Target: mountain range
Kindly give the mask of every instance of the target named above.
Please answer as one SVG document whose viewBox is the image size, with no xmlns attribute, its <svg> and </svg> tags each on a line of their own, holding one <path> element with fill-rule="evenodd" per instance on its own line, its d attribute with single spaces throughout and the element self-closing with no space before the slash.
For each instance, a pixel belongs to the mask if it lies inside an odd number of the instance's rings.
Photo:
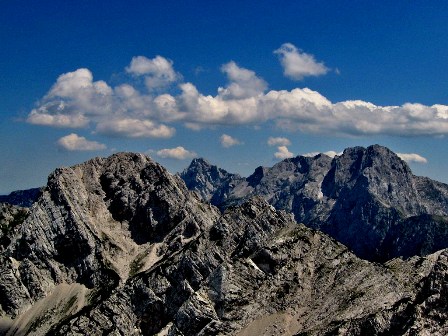
<svg viewBox="0 0 448 336">
<path fill-rule="evenodd" d="M 203 159 L 194 159 L 188 168 L 180 174 L 189 189 L 197 192 L 204 201 L 224 209 L 231 205 L 240 204 L 256 195 L 260 196 L 277 209 L 286 211 L 293 214 L 296 221 L 309 227 L 325 232 L 348 247 L 361 258 L 373 261 L 386 261 L 395 257 L 407 258 L 416 255 L 426 255 L 448 246 L 448 185 L 423 177 L 413 175 L 408 165 L 394 153 L 385 147 L 374 145 L 367 148 L 360 147 L 348 148 L 340 155 L 332 158 L 324 154 L 319 154 L 313 157 L 299 156 L 281 161 L 272 167 L 258 167 L 251 176 L 244 178 L 236 174 L 232 174 L 207 162 Z"/>
<path fill-rule="evenodd" d="M 229 173 L 200 159 L 195 159 L 183 173 L 174 175 L 145 155 L 134 153 L 118 153 L 106 158 L 96 158 L 75 166 L 55 169 L 30 209 L 3 203 L 0 208 L 0 334 L 11 335 L 380 335 L 443 335 L 447 334 L 448 255 L 446 233 L 448 187 L 444 184 L 412 175 L 408 166 L 389 150 L 380 146 L 350 148 L 333 158 L 321 154 L 311 158 L 299 157 L 284 160 L 271 168 L 259 167 L 248 179 Z"/>
</svg>

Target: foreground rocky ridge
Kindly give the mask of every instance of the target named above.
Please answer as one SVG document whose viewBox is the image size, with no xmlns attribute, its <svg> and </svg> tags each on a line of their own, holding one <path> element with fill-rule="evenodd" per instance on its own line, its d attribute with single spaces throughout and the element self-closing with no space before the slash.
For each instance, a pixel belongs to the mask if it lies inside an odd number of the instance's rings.
<svg viewBox="0 0 448 336">
<path fill-rule="evenodd" d="M 345 247 L 323 233 L 298 224 L 287 213 L 276 210 L 260 197 L 250 198 L 241 205 L 229 207 L 222 214 L 213 206 L 201 202 L 194 193 L 189 192 L 181 179 L 168 173 L 164 168 L 141 154 L 120 153 L 107 158 L 97 158 L 80 165 L 56 170 L 49 178 L 48 185 L 25 219 L 16 220 L 1 254 L 0 267 L 0 328 L 6 335 L 80 335 L 155 335 L 346 335 L 419 334 L 444 335 L 447 329 L 447 303 L 448 251 L 443 250 L 426 257 L 415 257 L 407 261 L 396 259 L 382 265 L 359 259 Z M 16 216 L 5 216 L 8 226 Z"/>
<path fill-rule="evenodd" d="M 385 261 L 398 256 L 406 258 L 416 255 L 426 255 L 448 246 L 448 185 L 426 178 L 414 176 L 407 164 L 394 153 L 385 147 L 375 145 L 367 148 L 357 147 L 346 149 L 342 155 L 331 158 L 323 154 L 312 157 L 299 156 L 281 161 L 270 168 L 259 166 L 252 175 L 245 179 L 226 172 L 220 172 L 230 184 L 208 178 L 212 170 L 217 168 L 207 163 L 198 168 L 200 160 L 196 160 L 180 175 L 191 190 L 198 191 L 204 200 L 223 209 L 230 205 L 240 204 L 254 195 L 260 195 L 276 208 L 293 213 L 296 220 L 308 226 L 327 233 L 350 248 L 360 257 L 375 261 Z M 205 198 L 202 192 L 205 188 L 210 191 Z"/>
</svg>

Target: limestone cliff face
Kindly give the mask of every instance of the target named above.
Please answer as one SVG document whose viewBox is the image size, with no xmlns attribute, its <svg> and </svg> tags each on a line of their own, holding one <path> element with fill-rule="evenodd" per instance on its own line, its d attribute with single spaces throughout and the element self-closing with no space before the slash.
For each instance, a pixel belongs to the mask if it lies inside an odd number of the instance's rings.
<svg viewBox="0 0 448 336">
<path fill-rule="evenodd" d="M 448 186 L 430 179 L 414 176 L 407 164 L 394 153 L 385 147 L 375 145 L 367 148 L 357 147 L 346 149 L 342 155 L 331 158 L 323 154 L 318 155 L 312 158 L 300 156 L 282 161 L 270 168 L 257 168 L 253 174 L 244 180 L 234 184 L 232 189 L 226 191 L 226 198 L 214 197 L 207 199 L 222 208 L 235 204 L 240 204 L 249 198 L 258 195 L 265 199 L 276 208 L 293 213 L 297 221 L 327 233 L 350 248 L 359 256 L 366 259 L 378 261 L 385 261 L 394 257 L 410 257 L 414 255 L 426 255 L 448 246 L 448 237 L 445 223 L 448 218 Z M 189 187 L 200 189 L 200 185 L 190 181 Z M 214 195 L 220 195 L 219 188 L 214 189 Z M 417 227 L 420 235 L 415 235 Z M 189 174 L 183 173 L 184 178 Z"/>
<path fill-rule="evenodd" d="M 277 210 L 261 197 L 252 197 L 236 206 L 230 206 L 222 214 L 214 206 L 201 202 L 195 193 L 189 192 L 181 179 L 168 173 L 163 167 L 141 154 L 120 153 L 107 158 L 97 158 L 74 167 L 57 169 L 51 176 L 41 196 L 28 212 L 14 222 L 14 215 L 5 215 L 8 229 L 0 260 L 0 333 L 15 335 L 296 335 L 417 335 L 429 331 L 431 335 L 447 334 L 446 296 L 448 277 L 448 251 L 442 250 L 426 257 L 414 257 L 406 261 L 395 259 L 383 264 L 372 263 L 358 258 L 344 246 L 325 234 L 297 223 L 290 214 Z M 294 160 L 286 163 L 287 169 L 296 171 L 297 181 L 306 181 L 312 175 L 316 184 L 323 184 L 326 175 L 306 172 L 306 164 L 323 166 L 334 161 L 322 155 L 320 160 L 300 159 L 301 169 Z M 244 181 L 252 184 L 247 188 L 256 188 L 258 183 Z M 268 171 L 260 170 L 261 181 Z M 9 214 L 18 209 L 4 210 Z M 307 190 L 313 196 L 314 189 Z"/>
</svg>

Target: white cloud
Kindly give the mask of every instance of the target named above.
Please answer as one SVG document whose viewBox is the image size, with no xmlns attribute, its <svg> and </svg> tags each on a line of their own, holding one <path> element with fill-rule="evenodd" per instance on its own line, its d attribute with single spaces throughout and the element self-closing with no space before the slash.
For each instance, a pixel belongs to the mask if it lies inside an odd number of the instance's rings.
<svg viewBox="0 0 448 336">
<path fill-rule="evenodd" d="M 189 158 L 192 158 L 198 155 L 195 152 L 187 150 L 183 147 L 181 146 L 177 146 L 179 147 L 168 149 L 162 149 L 156 152 L 157 155 L 162 158 L 169 158 L 173 159 L 182 160 Z"/>
<path fill-rule="evenodd" d="M 30 112 L 27 118 L 27 122 L 34 124 L 47 126 L 73 128 L 80 128 L 94 125 L 98 133 L 114 136 L 137 138 L 141 137 L 162 138 L 167 138 L 174 135 L 175 129 L 155 121 L 154 119 L 163 119 L 163 115 L 154 113 L 157 109 L 151 96 L 142 94 L 129 84 L 123 84 L 112 89 L 104 81 L 94 81 L 91 72 L 87 69 L 78 69 L 78 70 L 61 75 L 37 107 Z"/>
<path fill-rule="evenodd" d="M 290 140 L 284 137 L 269 137 L 267 143 L 270 146 L 287 146 L 291 145 L 291 144 Z"/>
<path fill-rule="evenodd" d="M 176 81 L 180 78 L 180 74 L 176 73 L 173 67 L 173 62 L 161 56 L 157 56 L 153 59 L 149 59 L 144 56 L 136 56 L 138 57 L 133 57 L 130 64 L 126 69 L 127 72 L 138 76 L 145 76 L 145 83 L 148 89 L 151 90 L 158 88 L 162 88 Z"/>
<path fill-rule="evenodd" d="M 279 55 L 279 58 L 284 70 L 284 75 L 289 78 L 296 80 L 301 80 L 305 77 L 310 76 L 317 76 L 326 74 L 329 70 L 322 62 L 317 62 L 314 58 L 314 56 L 300 51 L 297 47 L 290 43 L 284 43 L 280 48 L 274 51 L 275 54 Z"/>
<path fill-rule="evenodd" d="M 398 156 L 403 160 L 409 163 L 411 162 L 420 163 L 426 164 L 428 162 L 427 159 L 418 154 L 412 153 L 397 153 Z"/>
<path fill-rule="evenodd" d="M 95 141 L 90 141 L 85 138 L 74 133 L 65 136 L 60 138 L 57 142 L 58 146 L 62 149 L 69 151 L 90 151 L 101 150 L 106 149 L 106 145 L 100 143 Z"/>
<path fill-rule="evenodd" d="M 237 139 L 232 137 L 232 136 L 226 134 L 222 134 L 224 135 L 221 135 L 220 140 L 221 145 L 225 148 L 228 148 L 233 146 L 243 144 Z"/>
<path fill-rule="evenodd" d="M 294 154 L 288 150 L 289 149 L 285 146 L 280 146 L 276 149 L 278 149 L 278 151 L 274 153 L 275 158 L 282 159 L 290 158 L 294 157 Z"/>
<path fill-rule="evenodd" d="M 305 157 L 314 157 L 319 154 L 324 154 L 332 158 L 336 157 L 334 156 L 338 156 L 342 155 L 342 152 L 328 151 L 326 152 L 313 152 L 302 154 L 301 155 Z"/>
<path fill-rule="evenodd" d="M 208 127 L 216 127 L 222 125 L 245 125 L 258 126 L 264 123 L 269 123 L 285 130 L 319 134 L 327 134 L 347 136 L 383 135 L 402 136 L 442 136 L 448 134 L 448 106 L 437 104 L 430 106 L 412 103 L 406 103 L 401 106 L 378 106 L 372 103 L 359 100 L 332 102 L 318 92 L 305 88 L 266 91 L 268 85 L 252 71 L 239 66 L 234 62 L 229 62 L 222 67 L 228 78 L 227 86 L 218 88 L 216 95 L 204 95 L 191 83 L 183 83 L 179 85 L 180 93 L 175 95 L 166 92 L 150 93 L 142 93 L 129 83 L 112 88 L 102 80 L 94 81 L 92 74 L 88 69 L 81 69 L 61 75 L 47 94 L 28 115 L 27 122 L 46 126 L 75 128 L 88 127 L 106 135 L 129 137 L 155 137 L 164 138 L 172 136 L 175 132 L 172 123 L 181 123 L 186 127 L 197 130 Z M 157 73 L 154 61 L 141 56 L 133 60 L 128 68 L 129 72 L 146 76 Z M 285 142 L 274 145 L 289 146 Z M 170 69 L 172 64 L 167 60 Z M 167 78 L 174 78 L 168 74 Z"/>
<path fill-rule="evenodd" d="M 173 136 L 175 132 L 175 129 L 162 124 L 163 125 L 159 125 L 154 123 L 148 120 L 128 119 L 119 119 L 115 120 L 111 120 L 98 123 L 96 130 L 99 133 L 114 136 L 119 136 L 133 138 L 142 138 L 146 137 L 153 138 L 169 138 Z"/>
<path fill-rule="evenodd" d="M 291 130 L 299 130 L 304 132 L 313 133 L 357 136 L 381 134 L 400 136 L 431 135 L 443 135 L 448 133 L 448 114 L 444 105 L 425 106 L 420 104 L 405 104 L 401 106 L 377 106 L 371 103 L 362 101 L 348 101 L 336 103 L 332 103 L 318 93 L 307 89 L 295 89 L 291 91 L 271 91 L 266 94 L 264 104 L 269 103 L 269 111 L 281 111 L 275 121 L 280 128 Z"/>
</svg>

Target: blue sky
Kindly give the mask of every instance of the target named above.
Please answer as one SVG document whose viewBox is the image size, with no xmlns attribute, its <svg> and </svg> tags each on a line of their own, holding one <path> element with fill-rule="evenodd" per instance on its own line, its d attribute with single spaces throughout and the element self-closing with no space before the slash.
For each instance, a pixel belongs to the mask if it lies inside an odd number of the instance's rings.
<svg viewBox="0 0 448 336">
<path fill-rule="evenodd" d="M 293 155 L 326 152 L 333 155 L 350 146 L 380 143 L 403 155 L 415 173 L 448 183 L 447 159 L 448 107 L 448 3 L 444 1 L 196 1 L 192 2 L 170 1 L 17 1 L 0 3 L 0 133 L 0 193 L 43 185 L 48 174 L 57 167 L 75 164 L 95 156 L 107 156 L 116 151 L 143 151 L 174 172 L 182 170 L 194 156 L 201 156 L 230 171 L 248 175 L 259 165 L 271 166 L 282 158 Z"/>
</svg>

